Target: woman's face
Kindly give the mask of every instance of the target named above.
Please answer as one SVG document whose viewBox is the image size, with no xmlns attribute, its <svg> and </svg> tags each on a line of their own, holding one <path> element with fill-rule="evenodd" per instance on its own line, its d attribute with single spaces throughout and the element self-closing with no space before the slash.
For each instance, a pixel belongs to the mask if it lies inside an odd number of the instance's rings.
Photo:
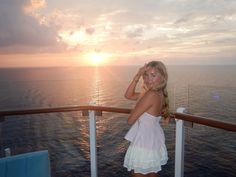
<svg viewBox="0 0 236 177">
<path fill-rule="evenodd" d="M 149 67 L 151 68 L 147 68 L 147 69 L 143 76 L 144 84 L 150 89 L 154 88 L 158 86 L 162 80 L 162 76 L 161 75 L 156 68 Z"/>
</svg>

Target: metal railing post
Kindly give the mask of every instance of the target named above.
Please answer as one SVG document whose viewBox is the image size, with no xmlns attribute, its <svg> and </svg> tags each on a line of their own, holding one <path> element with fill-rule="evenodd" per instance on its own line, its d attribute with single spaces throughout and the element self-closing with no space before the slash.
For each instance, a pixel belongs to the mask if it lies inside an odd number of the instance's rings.
<svg viewBox="0 0 236 177">
<path fill-rule="evenodd" d="M 89 131 L 90 147 L 90 165 L 91 173 L 91 177 L 97 177 L 97 157 L 96 140 L 96 120 L 95 111 L 89 110 Z"/>
<path fill-rule="evenodd" d="M 183 177 L 184 175 L 184 141 L 185 137 L 184 132 L 184 121 L 179 119 L 176 119 L 176 131 L 175 154 L 175 177 Z M 181 108 L 177 108 L 177 112 L 179 113 L 183 113 L 185 110 L 185 108 L 179 107 Z"/>
</svg>

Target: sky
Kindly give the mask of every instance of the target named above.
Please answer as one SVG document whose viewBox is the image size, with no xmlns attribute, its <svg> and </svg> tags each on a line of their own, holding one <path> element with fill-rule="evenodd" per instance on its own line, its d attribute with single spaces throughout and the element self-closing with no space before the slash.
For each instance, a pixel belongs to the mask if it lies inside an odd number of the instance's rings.
<svg viewBox="0 0 236 177">
<path fill-rule="evenodd" d="M 236 64 L 236 0 L 118 0 L 114 1 L 110 0 L 0 0 L 0 67 L 40 67 L 63 66 L 100 65 L 141 65 L 151 60 L 162 60 L 164 63 L 172 65 L 184 64 L 203 65 L 216 64 L 214 65 Z"/>
</svg>

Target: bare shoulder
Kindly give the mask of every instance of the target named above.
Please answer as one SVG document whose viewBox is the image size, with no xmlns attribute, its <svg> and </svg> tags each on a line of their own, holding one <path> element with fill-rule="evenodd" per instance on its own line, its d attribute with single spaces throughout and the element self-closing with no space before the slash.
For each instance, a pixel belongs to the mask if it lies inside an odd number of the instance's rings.
<svg viewBox="0 0 236 177">
<path fill-rule="evenodd" d="M 162 99 L 161 98 L 160 94 L 157 92 L 152 90 L 148 90 L 150 91 L 147 91 L 143 97 L 145 97 L 143 98 L 149 100 L 154 101 Z"/>
</svg>

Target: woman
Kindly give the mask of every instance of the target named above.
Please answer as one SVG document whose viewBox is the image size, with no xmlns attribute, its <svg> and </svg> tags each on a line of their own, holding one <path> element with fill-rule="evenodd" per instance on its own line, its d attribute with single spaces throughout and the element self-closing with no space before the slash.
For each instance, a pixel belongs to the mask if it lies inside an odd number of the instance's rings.
<svg viewBox="0 0 236 177">
<path fill-rule="evenodd" d="M 164 133 L 159 123 L 162 118 L 165 122 L 169 122 L 169 113 L 168 94 L 166 89 L 168 77 L 167 71 L 165 66 L 162 62 L 158 61 L 152 61 L 147 64 L 139 69 L 139 72 L 135 76 L 133 80 L 130 84 L 126 91 L 125 96 L 128 99 L 134 100 L 138 100 L 137 103 L 128 118 L 127 122 L 132 126 L 124 138 L 131 142 L 125 156 L 124 165 L 131 173 L 131 177 L 157 177 L 162 165 L 166 164 L 168 159 L 167 152 L 165 144 L 165 140 Z M 135 90 L 137 84 L 142 75 L 144 82 L 145 93 L 137 93 Z"/>
</svg>

